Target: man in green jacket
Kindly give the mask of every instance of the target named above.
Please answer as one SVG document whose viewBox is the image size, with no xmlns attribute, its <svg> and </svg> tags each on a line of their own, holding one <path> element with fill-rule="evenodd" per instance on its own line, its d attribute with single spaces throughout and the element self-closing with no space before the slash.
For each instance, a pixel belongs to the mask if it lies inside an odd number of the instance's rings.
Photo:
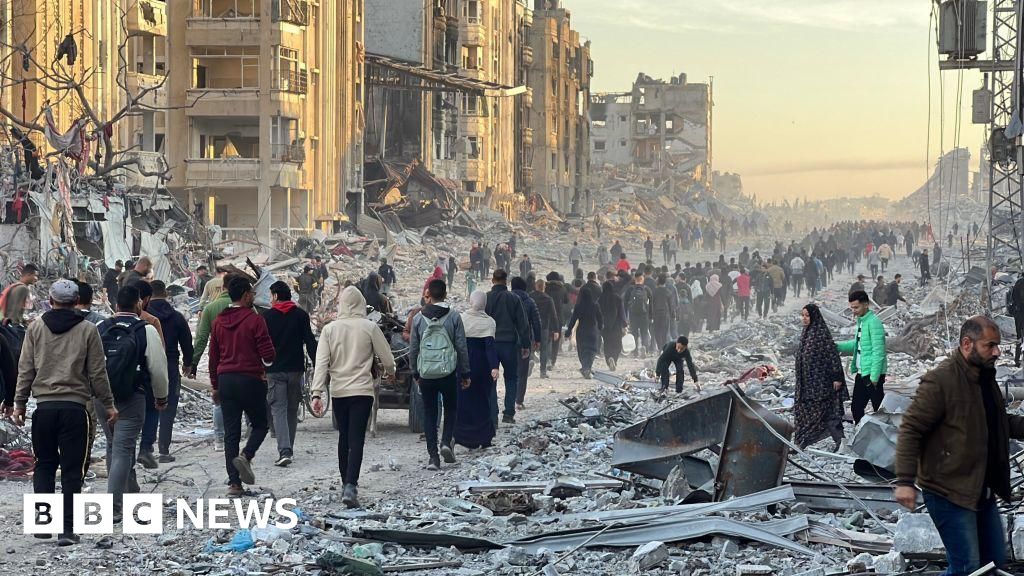
<svg viewBox="0 0 1024 576">
<path fill-rule="evenodd" d="M 198 365 L 207 347 L 213 322 L 220 313 L 229 307 L 231 299 L 227 291 L 224 291 L 206 305 L 202 311 L 194 342 L 194 352 L 191 364 L 191 371 L 188 377 L 195 380 Z M 222 412 L 218 400 L 214 400 L 214 418 L 215 432 L 214 451 L 223 451 L 224 441 L 224 429 Z M 230 274 L 223 277 L 224 285 L 227 285 L 234 275 Z"/>
<path fill-rule="evenodd" d="M 884 396 L 883 387 L 887 370 L 885 331 L 882 322 L 870 308 L 869 297 L 865 291 L 860 290 L 849 293 L 849 305 L 857 319 L 857 329 L 855 339 L 837 343 L 838 352 L 853 356 L 849 371 L 855 376 L 855 382 L 851 405 L 851 410 L 855 423 L 859 423 L 865 413 L 866 404 L 870 401 L 874 410 L 878 410 Z"/>
<path fill-rule="evenodd" d="M 993 561 L 997 568 L 1006 569 L 1005 534 L 995 496 L 1006 502 L 1011 501 L 1009 438 L 1024 439 L 1024 417 L 1007 415 L 1002 394 L 995 378 L 995 365 L 1000 355 L 1000 329 L 989 317 L 977 316 L 966 321 L 961 328 L 958 347 L 941 363 L 922 377 L 913 402 L 903 415 L 896 447 L 895 469 L 897 481 L 894 497 L 903 506 L 914 510 L 918 503 L 916 486 L 922 490 L 924 502 L 945 547 L 948 563 L 946 574 L 955 576 L 968 575 Z"/>
</svg>

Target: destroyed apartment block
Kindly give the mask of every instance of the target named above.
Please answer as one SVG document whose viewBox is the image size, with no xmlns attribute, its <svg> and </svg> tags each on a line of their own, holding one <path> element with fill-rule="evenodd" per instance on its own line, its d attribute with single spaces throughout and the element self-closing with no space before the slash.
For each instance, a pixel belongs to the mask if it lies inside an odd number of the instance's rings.
<svg viewBox="0 0 1024 576">
<path fill-rule="evenodd" d="M 366 162 L 366 173 L 365 194 L 367 199 L 366 212 L 390 233 L 397 235 L 408 229 L 419 230 L 444 224 L 452 227 L 453 231 L 480 237 L 479 226 L 463 207 L 457 198 L 458 184 L 453 181 L 435 176 L 419 162 L 404 163 L 380 160 Z"/>
</svg>

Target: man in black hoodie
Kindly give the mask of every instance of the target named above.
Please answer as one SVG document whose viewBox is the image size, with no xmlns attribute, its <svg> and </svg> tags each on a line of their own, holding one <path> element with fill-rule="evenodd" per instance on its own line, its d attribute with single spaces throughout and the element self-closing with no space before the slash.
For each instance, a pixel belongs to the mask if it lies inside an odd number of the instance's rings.
<svg viewBox="0 0 1024 576">
<path fill-rule="evenodd" d="M 182 314 L 175 309 L 167 299 L 168 295 L 166 285 L 163 281 L 155 280 L 151 284 L 153 294 L 146 308 L 147 312 L 160 320 L 167 363 L 168 381 L 167 407 L 159 415 L 159 431 L 157 439 L 160 463 L 174 462 L 175 458 L 169 452 L 174 421 L 180 396 L 181 374 L 190 372 L 194 352 L 189 324 Z M 152 453 L 152 440 L 146 437 L 139 451 Z M 179 357 L 184 363 L 179 372 Z"/>
<path fill-rule="evenodd" d="M 302 379 L 306 369 L 303 347 L 311 362 L 316 358 L 317 342 L 313 334 L 309 315 L 292 301 L 291 291 L 286 282 L 278 281 L 270 286 L 272 308 L 262 313 L 277 355 L 275 361 L 267 370 L 268 401 L 275 429 L 279 455 L 275 465 L 284 467 L 291 464 L 298 419 L 298 411 L 302 393 Z"/>
<path fill-rule="evenodd" d="M 540 361 L 540 376 L 544 379 L 548 378 L 547 371 L 552 342 L 557 341 L 560 336 L 561 328 L 553 299 L 546 292 L 546 282 L 538 279 L 535 284 L 535 290 L 529 293 L 536 305 L 541 327 L 541 335 L 539 351 Z M 522 399 L 518 399 L 521 404 Z"/>
<path fill-rule="evenodd" d="M 508 273 L 502 269 L 495 269 L 492 278 L 492 289 L 487 295 L 486 313 L 496 322 L 495 346 L 504 375 L 505 387 L 504 409 L 502 423 L 514 423 L 515 401 L 517 396 L 518 366 L 520 358 L 528 358 L 531 346 L 529 322 L 520 299 L 508 290 Z"/>
<path fill-rule="evenodd" d="M 551 297 L 557 314 L 558 330 L 559 334 L 569 319 L 569 302 L 568 292 L 560 275 L 556 272 L 552 271 L 546 276 L 546 294 Z M 561 340 L 553 340 L 551 346 L 550 363 L 549 368 L 555 366 L 560 348 Z"/>
<path fill-rule="evenodd" d="M 542 330 L 538 307 L 526 290 L 527 284 L 524 277 L 516 277 L 511 279 L 511 287 L 514 294 L 520 299 L 530 325 L 531 346 L 533 350 L 539 350 L 542 337 Z M 530 374 L 530 354 L 525 358 L 520 358 L 518 368 L 517 394 L 516 403 L 519 410 L 523 410 L 528 378 Z"/>
</svg>

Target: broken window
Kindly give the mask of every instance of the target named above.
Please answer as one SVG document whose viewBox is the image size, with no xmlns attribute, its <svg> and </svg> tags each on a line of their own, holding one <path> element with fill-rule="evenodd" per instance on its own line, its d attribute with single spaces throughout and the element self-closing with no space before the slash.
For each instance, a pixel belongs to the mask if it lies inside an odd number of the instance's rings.
<svg viewBox="0 0 1024 576">
<path fill-rule="evenodd" d="M 192 87 L 196 89 L 225 89 L 258 88 L 260 63 L 259 54 L 260 46 L 230 46 L 226 47 L 193 47 L 191 51 L 193 66 L 193 76 Z"/>
</svg>

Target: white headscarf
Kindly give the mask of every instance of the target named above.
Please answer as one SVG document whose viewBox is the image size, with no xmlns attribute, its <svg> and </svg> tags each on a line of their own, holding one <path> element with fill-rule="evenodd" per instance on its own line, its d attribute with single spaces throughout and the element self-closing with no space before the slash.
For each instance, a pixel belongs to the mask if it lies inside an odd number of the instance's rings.
<svg viewBox="0 0 1024 576">
<path fill-rule="evenodd" d="M 709 280 L 706 286 L 706 290 L 709 296 L 714 297 L 722 287 L 718 275 L 711 275 Z"/>
<path fill-rule="evenodd" d="M 482 290 L 476 290 L 469 297 L 470 308 L 462 313 L 462 317 L 466 338 L 483 338 L 495 336 L 496 326 L 494 319 L 489 316 L 485 311 L 487 302 L 487 293 Z"/>
</svg>

